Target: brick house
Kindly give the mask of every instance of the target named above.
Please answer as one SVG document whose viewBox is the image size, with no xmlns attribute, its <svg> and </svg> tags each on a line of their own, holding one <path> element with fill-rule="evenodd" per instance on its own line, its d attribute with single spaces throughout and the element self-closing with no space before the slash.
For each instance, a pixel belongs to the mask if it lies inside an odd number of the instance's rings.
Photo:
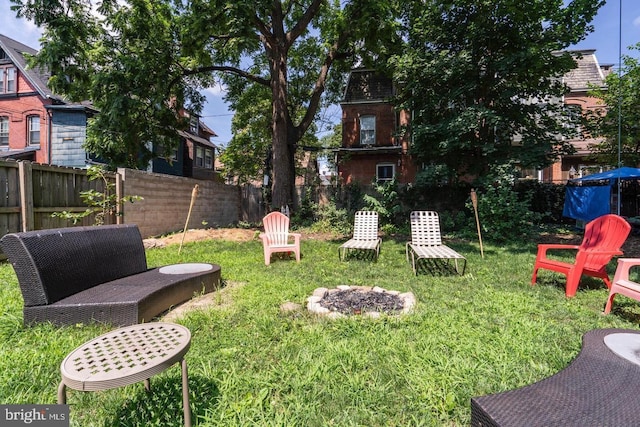
<svg viewBox="0 0 640 427">
<path fill-rule="evenodd" d="M 564 80 L 571 91 L 564 96 L 563 102 L 565 106 L 578 114 L 584 115 L 587 111 L 604 108 L 601 100 L 588 95 L 591 85 L 595 85 L 601 88 L 606 88 L 605 80 L 606 76 L 613 71 L 613 64 L 599 64 L 594 50 L 577 50 L 571 51 L 578 65 L 575 69 L 565 75 Z M 588 159 L 591 150 L 590 146 L 601 141 L 579 130 L 580 137 L 570 140 L 576 151 L 573 155 L 564 156 L 551 166 L 537 173 L 537 177 L 540 181 L 561 184 L 572 178 L 576 178 L 603 171 L 603 166 L 599 165 Z"/>
<path fill-rule="evenodd" d="M 77 103 L 69 102 L 52 92 L 47 85 L 49 74 L 41 70 L 28 68 L 27 57 L 38 54 L 36 50 L 8 37 L 0 34 L 0 158 L 9 158 L 19 160 L 29 160 L 38 163 L 83 168 L 97 159 L 85 152 L 86 130 L 88 120 L 99 112 L 88 102 Z M 214 179 L 215 146 L 209 139 L 216 134 L 199 120 L 198 116 L 183 112 L 186 116 L 191 118 L 189 129 L 177 132 L 179 143 L 178 149 L 168 155 L 160 153 L 150 164 L 149 170 L 154 172 L 205 179 Z"/>
<path fill-rule="evenodd" d="M 338 167 L 338 176 L 345 185 L 351 183 L 370 184 L 373 180 L 386 181 L 395 177 L 399 183 L 409 183 L 414 180 L 416 172 L 415 164 L 408 154 L 409 145 L 408 136 L 397 136 L 398 131 L 404 125 L 408 125 L 409 119 L 407 112 L 396 112 L 391 100 L 395 93 L 395 88 L 390 78 L 379 75 L 373 70 L 359 69 L 351 71 L 346 87 L 343 100 L 340 104 L 342 111 L 342 146 L 336 150 L 336 163 Z"/>
<path fill-rule="evenodd" d="M 46 85 L 49 76 L 41 70 L 28 69 L 26 55 L 35 55 L 38 51 L 0 34 L 0 158 L 10 158 L 33 161 L 38 163 L 68 166 L 85 166 L 86 155 L 82 148 L 85 138 L 86 120 L 96 112 L 89 104 L 69 103 L 52 93 Z"/>
<path fill-rule="evenodd" d="M 351 72 L 345 89 L 344 98 L 340 104 L 342 109 L 342 145 L 336 152 L 336 162 L 341 182 L 347 184 L 352 183 L 369 184 L 374 180 L 383 181 L 395 178 L 402 184 L 414 182 L 418 167 L 408 154 L 409 144 L 409 135 L 397 136 L 404 125 L 408 125 L 410 118 L 409 113 L 405 111 L 397 112 L 392 104 L 395 88 L 391 79 L 377 74 L 374 70 L 356 69 Z M 588 109 L 603 108 L 598 99 L 588 96 L 589 84 L 604 86 L 604 79 L 611 70 L 611 65 L 599 65 L 594 50 L 573 51 L 578 67 L 563 77 L 571 91 L 561 101 L 569 108 L 575 110 L 577 114 L 584 114 Z M 590 151 L 589 146 L 598 141 L 582 133 L 580 137 L 570 141 L 576 149 L 576 154 L 561 157 L 554 165 L 539 171 L 531 170 L 522 170 L 522 178 L 533 178 L 544 182 L 565 183 L 569 178 L 581 176 L 588 170 L 599 170 L 598 166 L 591 163 L 586 159 Z"/>
</svg>

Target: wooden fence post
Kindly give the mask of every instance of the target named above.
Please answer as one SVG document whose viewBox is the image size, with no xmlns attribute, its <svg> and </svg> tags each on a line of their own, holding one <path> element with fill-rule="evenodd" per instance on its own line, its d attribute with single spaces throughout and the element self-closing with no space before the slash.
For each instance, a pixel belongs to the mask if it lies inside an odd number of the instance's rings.
<svg viewBox="0 0 640 427">
<path fill-rule="evenodd" d="M 31 162 L 20 161 L 18 162 L 19 170 L 20 192 L 20 204 L 22 220 L 22 231 L 31 231 L 34 227 L 34 212 L 33 189 L 33 179 Z"/>
<path fill-rule="evenodd" d="M 116 206 L 116 224 L 124 224 L 124 208 L 123 204 L 124 204 L 123 200 L 124 196 L 124 184 L 120 170 L 119 168 L 115 175 L 115 181 L 116 201 L 117 205 Z"/>
</svg>

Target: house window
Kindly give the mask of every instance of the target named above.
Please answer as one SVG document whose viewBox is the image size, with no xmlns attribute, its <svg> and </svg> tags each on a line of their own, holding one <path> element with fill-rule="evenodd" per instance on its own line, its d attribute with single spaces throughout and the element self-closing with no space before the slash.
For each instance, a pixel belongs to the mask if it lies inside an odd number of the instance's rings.
<svg viewBox="0 0 640 427">
<path fill-rule="evenodd" d="M 16 93 L 16 69 L 12 66 L 6 66 L 4 67 L 0 67 L 0 94 L 5 93 Z"/>
<path fill-rule="evenodd" d="M 575 139 L 582 138 L 582 129 L 581 125 L 582 117 L 582 109 L 580 105 L 576 104 L 568 104 L 565 106 L 566 116 L 566 121 L 563 127 L 570 129 L 571 134 L 569 138 Z"/>
<path fill-rule="evenodd" d="M 197 135 L 199 134 L 199 121 L 197 116 L 190 116 L 190 133 Z"/>
<path fill-rule="evenodd" d="M 394 178 L 395 174 L 395 164 L 391 163 L 376 164 L 376 177 L 377 181 L 381 182 L 386 181 L 390 181 Z"/>
<path fill-rule="evenodd" d="M 212 169 L 213 167 L 213 150 L 211 149 L 205 149 L 204 154 L 205 152 L 204 161 L 204 167 L 208 169 Z"/>
<path fill-rule="evenodd" d="M 40 116 L 28 116 L 27 120 L 28 126 L 28 146 L 36 145 L 40 145 Z"/>
<path fill-rule="evenodd" d="M 9 142 L 9 121 L 8 117 L 0 117 L 0 146 L 8 146 Z"/>
<path fill-rule="evenodd" d="M 196 149 L 196 153 L 195 166 L 198 167 L 203 167 L 204 163 L 204 151 L 203 147 L 197 145 Z"/>
<path fill-rule="evenodd" d="M 375 116 L 372 115 L 360 116 L 360 145 L 370 146 L 375 145 L 376 136 L 375 134 L 376 120 Z"/>
</svg>

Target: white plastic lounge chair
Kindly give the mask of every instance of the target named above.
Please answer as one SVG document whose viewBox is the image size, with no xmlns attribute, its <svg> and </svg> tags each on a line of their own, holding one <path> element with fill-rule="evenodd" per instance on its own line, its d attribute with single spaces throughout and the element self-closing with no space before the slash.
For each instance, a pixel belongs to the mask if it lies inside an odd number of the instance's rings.
<svg viewBox="0 0 640 427">
<path fill-rule="evenodd" d="M 437 212 L 431 211 L 414 211 L 410 213 L 411 241 L 406 243 L 406 257 L 408 262 L 411 254 L 411 261 L 414 274 L 417 274 L 417 262 L 421 259 L 446 260 L 448 264 L 452 259 L 455 264 L 455 268 L 456 272 L 462 275 L 466 267 L 466 259 L 461 255 L 452 249 L 442 244 L 440 231 L 439 216 Z M 458 260 L 464 260 L 462 271 L 461 273 L 459 269 Z"/>
<path fill-rule="evenodd" d="M 375 259 L 377 259 L 382 239 L 378 235 L 378 213 L 371 211 L 359 211 L 355 213 L 353 237 L 338 248 L 339 259 L 344 260 L 348 251 L 372 251 L 375 255 Z"/>
</svg>

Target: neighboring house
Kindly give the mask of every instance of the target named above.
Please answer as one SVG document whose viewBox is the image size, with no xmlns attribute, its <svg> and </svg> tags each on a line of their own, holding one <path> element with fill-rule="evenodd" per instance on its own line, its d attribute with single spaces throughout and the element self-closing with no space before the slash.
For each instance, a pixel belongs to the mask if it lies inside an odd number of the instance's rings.
<svg viewBox="0 0 640 427">
<path fill-rule="evenodd" d="M 82 147 L 85 140 L 87 119 L 97 112 L 90 105 L 81 103 L 69 103 L 52 93 L 47 87 L 48 75 L 40 70 L 27 68 L 27 56 L 35 55 L 37 51 L 6 36 L 0 34 L 0 158 L 9 158 L 33 161 L 37 163 L 79 167 L 86 166 L 87 157 Z"/>
<path fill-rule="evenodd" d="M 340 179 L 345 184 L 356 182 L 367 185 L 375 180 L 382 181 L 389 180 L 395 177 L 400 184 L 414 182 L 418 166 L 408 154 L 409 136 L 399 137 L 401 127 L 409 124 L 409 114 L 405 111 L 397 112 L 392 103 L 392 97 L 396 94 L 392 79 L 378 75 L 374 70 L 356 69 L 351 72 L 341 104 L 342 112 L 342 146 L 336 150 L 336 162 Z M 576 56 L 577 68 L 563 77 L 570 90 L 562 101 L 568 108 L 575 110 L 575 114 L 584 114 L 588 109 L 603 108 L 598 99 L 588 96 L 589 84 L 593 84 L 603 87 L 605 77 L 612 70 L 610 65 L 602 66 L 598 64 L 594 50 L 571 51 Z M 599 171 L 599 167 L 587 161 L 589 146 L 598 141 L 579 131 L 580 137 L 570 141 L 576 149 L 576 154 L 563 157 L 555 164 L 541 171 L 522 171 L 523 178 L 533 178 L 544 182 L 565 183 L 569 178 L 581 176 L 587 169 Z"/>
<path fill-rule="evenodd" d="M 150 166 L 150 171 L 160 173 L 173 175 L 190 177 L 203 180 L 210 180 L 219 179 L 218 175 L 214 167 L 216 159 L 215 154 L 217 146 L 210 141 L 210 138 L 218 135 L 203 123 L 199 119 L 197 115 L 184 111 L 181 113 L 190 118 L 190 122 L 189 129 L 177 132 L 180 139 L 177 149 L 170 153 L 166 154 L 158 153 L 158 157 L 153 160 Z"/>
<path fill-rule="evenodd" d="M 563 99 L 564 105 L 576 114 L 586 115 L 587 111 L 605 108 L 600 99 L 588 95 L 591 84 L 606 89 L 605 79 L 607 75 L 613 71 L 613 64 L 603 65 L 599 64 L 594 50 L 577 50 L 571 52 L 579 66 L 564 76 L 564 81 L 571 90 Z M 576 150 L 575 154 L 564 156 L 557 162 L 550 167 L 538 172 L 536 178 L 543 182 L 564 183 L 569 179 L 581 177 L 594 173 L 602 172 L 605 168 L 588 159 L 591 149 L 591 145 L 598 143 L 599 139 L 593 138 L 581 129 L 577 129 L 580 136 L 570 141 Z"/>
<path fill-rule="evenodd" d="M 365 69 L 351 71 L 346 87 L 343 100 L 340 104 L 342 109 L 342 147 L 336 150 L 336 163 L 338 167 L 338 176 L 344 184 L 354 183 L 371 184 L 374 180 L 387 181 L 396 178 L 399 183 L 409 183 L 413 181 L 416 173 L 415 163 L 408 155 L 408 138 L 397 136 L 398 131 L 410 121 L 407 112 L 396 112 L 391 98 L 395 95 L 395 88 L 391 79 L 380 75 L 373 70 Z"/>
<path fill-rule="evenodd" d="M 38 54 L 36 50 L 0 34 L 0 158 L 8 158 L 33 161 L 38 163 L 83 168 L 97 159 L 84 150 L 88 118 L 100 113 L 87 102 L 72 103 L 53 93 L 47 86 L 49 75 L 41 70 L 30 69 L 27 64 L 27 57 Z M 190 128 L 178 132 L 175 138 L 179 138 L 179 146 L 173 153 L 160 153 L 151 163 L 149 170 L 155 172 L 211 180 L 215 178 L 214 164 L 216 147 L 209 139 L 216 134 L 199 120 L 198 116 L 183 112 L 186 117 L 190 117 Z"/>
</svg>

